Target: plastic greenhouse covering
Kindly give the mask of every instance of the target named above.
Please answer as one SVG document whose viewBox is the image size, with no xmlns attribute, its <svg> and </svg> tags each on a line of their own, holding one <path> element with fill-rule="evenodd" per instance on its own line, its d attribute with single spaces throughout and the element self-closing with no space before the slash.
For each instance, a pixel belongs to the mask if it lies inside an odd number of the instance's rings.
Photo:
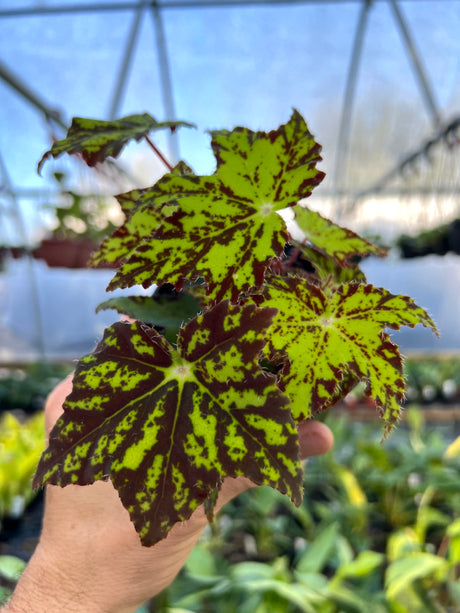
<svg viewBox="0 0 460 613">
<path fill-rule="evenodd" d="M 36 164 L 55 138 L 62 138 L 73 115 L 106 119 L 147 111 L 159 120 L 179 119 L 196 124 L 196 129 L 181 129 L 173 135 L 155 134 L 155 141 L 172 162 L 183 158 L 197 173 L 210 174 L 215 167 L 206 130 L 244 125 L 254 130 L 269 130 L 287 121 L 293 107 L 300 111 L 323 148 L 322 168 L 328 175 L 308 204 L 342 224 L 392 245 L 400 234 L 413 234 L 460 218 L 460 0 L 252 0 L 160 0 L 156 1 L 26 0 L 0 0 L 0 248 L 33 250 L 56 226 L 54 207 L 62 205 L 63 190 L 55 176 L 64 177 L 66 191 L 105 200 L 107 216 L 116 223 L 120 219 L 113 196 L 130 188 L 150 186 L 165 170 L 142 143 L 130 145 L 117 165 L 123 172 L 90 172 L 77 160 L 64 157 L 46 163 L 40 177 Z M 97 304 L 108 297 L 104 291 L 112 272 L 105 270 L 50 268 L 41 260 L 30 257 L 6 258 L 0 265 L 0 363 L 9 364 L 41 359 L 74 359 L 91 350 L 106 325 L 117 319 L 116 312 L 93 313 Z M 460 351 L 460 256 L 454 253 L 402 260 L 394 248 L 385 261 L 370 260 L 363 266 L 370 282 L 410 296 L 429 311 L 440 328 L 441 341 L 424 329 L 405 330 L 394 335 L 404 351 Z"/>
</svg>

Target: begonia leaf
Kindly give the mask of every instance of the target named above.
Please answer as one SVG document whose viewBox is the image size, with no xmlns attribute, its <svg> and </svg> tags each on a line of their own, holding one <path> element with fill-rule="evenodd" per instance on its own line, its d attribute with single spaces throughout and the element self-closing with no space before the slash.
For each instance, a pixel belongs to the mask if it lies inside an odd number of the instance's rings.
<svg viewBox="0 0 460 613">
<path fill-rule="evenodd" d="M 334 286 L 355 281 L 361 283 L 366 281 L 365 273 L 357 266 L 361 258 L 357 257 L 355 263 L 351 257 L 347 262 L 346 267 L 341 266 L 334 257 L 326 254 L 322 251 L 317 249 L 312 245 L 301 243 L 291 239 L 290 249 L 290 253 L 287 257 L 287 261 L 286 270 L 303 270 L 303 275 L 313 282 L 320 280 L 322 284 L 327 283 L 330 279 Z"/>
<path fill-rule="evenodd" d="M 312 210 L 304 206 L 298 205 L 293 209 L 295 216 L 295 221 L 304 234 L 307 242 L 314 247 L 317 251 L 334 259 L 338 265 L 345 267 L 349 266 L 356 258 L 372 255 L 382 256 L 386 255 L 385 251 L 379 248 L 350 230 L 334 223 L 317 212 Z"/>
<path fill-rule="evenodd" d="M 95 267 L 108 264 L 120 264 L 141 241 L 152 237 L 161 224 L 166 225 L 168 216 L 178 208 L 170 204 L 168 200 L 169 195 L 168 190 L 165 186 L 172 176 L 193 175 L 191 169 L 183 162 L 179 162 L 170 173 L 162 177 L 154 186 L 144 189 L 137 189 L 115 196 L 126 218 L 125 222 L 110 236 L 103 241 L 99 248 L 91 257 L 90 266 Z M 167 212 L 162 212 L 163 207 L 167 207 Z"/>
<path fill-rule="evenodd" d="M 204 278 L 210 300 L 217 301 L 229 298 L 234 302 L 244 292 L 262 285 L 266 270 L 274 258 L 281 255 L 288 236 L 286 223 L 277 212 L 308 196 L 325 175 L 316 169 L 320 148 L 310 133 L 304 119 L 295 111 L 288 123 L 271 132 L 254 132 L 245 128 L 236 128 L 231 132 L 213 132 L 212 147 L 217 160 L 217 170 L 212 176 L 166 175 L 154 186 L 156 208 L 164 219 L 158 228 L 156 215 L 150 216 L 147 207 L 140 207 L 131 214 L 129 225 L 144 228 L 138 247 L 130 252 L 107 289 L 123 288 L 141 284 L 146 287 L 152 284 L 172 283 L 180 288 L 185 280 Z"/>
<path fill-rule="evenodd" d="M 258 205 L 262 213 L 294 206 L 300 199 L 309 197 L 314 187 L 322 181 L 325 175 L 315 167 L 322 159 L 320 155 L 321 147 L 315 140 L 304 119 L 298 111 L 294 110 L 289 121 L 275 130 L 268 132 L 255 132 L 246 128 L 238 127 L 233 130 L 211 131 L 212 139 L 211 145 L 217 162 L 217 173 L 229 193 Z"/>
<path fill-rule="evenodd" d="M 44 154 L 38 165 L 39 173 L 45 161 L 50 157 L 56 158 L 64 153 L 73 154 L 79 153 L 90 167 L 102 162 L 108 157 L 117 157 L 125 145 L 132 140 L 138 141 L 153 130 L 169 128 L 173 130 L 181 126 L 192 127 L 192 124 L 181 121 L 172 121 L 158 122 L 147 113 L 130 115 L 116 120 L 100 120 L 78 117 L 74 117 L 65 139 L 54 142 L 50 150 Z"/>
<path fill-rule="evenodd" d="M 116 197 L 122 211 L 127 219 L 133 212 L 133 211 L 139 208 L 155 205 L 156 185 L 152 186 L 153 187 L 142 189 L 134 189 L 122 194 L 117 195 Z M 186 175 L 194 175 L 193 171 L 185 162 L 181 160 L 174 167 L 168 176 L 173 175 L 181 176 Z M 161 183 L 162 179 L 161 177 L 158 183 Z"/>
<path fill-rule="evenodd" d="M 96 312 L 108 309 L 114 309 L 119 313 L 161 329 L 162 335 L 172 344 L 176 344 L 178 332 L 181 326 L 200 312 L 200 303 L 195 297 L 186 293 L 181 293 L 173 298 L 165 296 L 124 296 L 112 297 L 98 305 Z"/>
<path fill-rule="evenodd" d="M 302 476 L 299 459 L 298 434 L 290 412 L 289 400 L 277 387 L 274 376 L 262 371 L 257 363 L 266 332 L 274 313 L 273 309 L 251 305 L 236 307 L 225 301 L 190 321 L 179 333 L 177 351 L 153 329 L 138 323 L 119 322 L 109 327 L 95 352 L 81 359 L 77 366 L 72 391 L 64 403 L 64 411 L 50 435 L 50 447 L 42 456 L 34 482 L 35 487 L 47 483 L 63 486 L 73 483 L 86 484 L 110 477 L 144 544 L 151 545 L 163 538 L 176 522 L 186 520 L 198 506 L 206 501 L 206 511 L 211 518 L 216 495 L 225 477 L 246 476 L 256 484 L 267 484 L 290 496 L 296 504 L 300 504 Z"/>
<path fill-rule="evenodd" d="M 338 399 L 337 393 L 346 372 L 367 383 L 367 394 L 374 399 L 386 424 L 387 433 L 393 427 L 400 413 L 400 406 L 404 393 L 404 384 L 401 359 L 398 348 L 384 332 L 385 328 L 398 329 L 403 325 L 413 327 L 419 323 L 437 332 L 436 327 L 429 315 L 409 297 L 392 294 L 385 289 L 366 284 L 351 283 L 340 286 L 326 296 L 320 288 L 310 284 L 305 279 L 296 277 L 282 278 L 271 277 L 265 289 L 263 305 L 277 307 L 278 313 L 267 333 L 266 355 L 280 353 L 287 358 L 280 377 L 280 386 L 289 395 L 294 419 L 298 421 L 307 418 L 330 405 L 331 397 Z"/>
</svg>

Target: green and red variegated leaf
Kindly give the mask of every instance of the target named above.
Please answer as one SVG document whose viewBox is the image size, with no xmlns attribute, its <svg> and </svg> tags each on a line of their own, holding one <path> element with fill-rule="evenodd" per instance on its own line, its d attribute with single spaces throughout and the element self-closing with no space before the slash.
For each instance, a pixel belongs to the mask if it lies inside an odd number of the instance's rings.
<svg viewBox="0 0 460 613">
<path fill-rule="evenodd" d="M 103 241 L 96 252 L 92 254 L 89 264 L 92 267 L 102 266 L 106 264 L 113 264 L 120 266 L 123 262 L 142 240 L 150 238 L 155 231 L 164 220 L 161 214 L 160 204 L 158 207 L 152 206 L 142 208 L 134 213 L 127 221 L 114 231 L 114 233 Z"/>
<path fill-rule="evenodd" d="M 178 208 L 169 203 L 173 196 L 167 186 L 171 176 L 193 175 L 191 169 L 183 162 L 179 162 L 169 174 L 165 175 L 152 187 L 144 189 L 136 189 L 116 196 L 117 200 L 126 218 L 125 222 L 110 236 L 103 241 L 99 248 L 91 257 L 90 265 L 95 267 L 107 264 L 119 264 L 145 239 L 151 238 L 161 225 L 167 225 L 167 217 Z"/>
<path fill-rule="evenodd" d="M 385 328 L 399 329 L 403 324 L 412 327 L 420 323 L 437 333 L 435 325 L 425 310 L 416 305 L 411 298 L 392 294 L 385 289 L 353 283 L 341 286 L 326 296 L 319 287 L 308 284 L 304 279 L 293 277 L 283 279 L 272 277 L 266 287 L 263 305 L 277 308 L 278 312 L 267 334 L 266 354 L 285 354 L 287 358 L 280 377 L 280 386 L 290 397 L 293 416 L 296 421 L 302 420 L 331 405 L 331 398 L 338 399 L 344 373 L 350 373 L 367 384 L 367 394 L 374 399 L 386 424 L 387 433 L 398 419 L 404 392 L 404 384 L 401 359 L 398 348 L 384 331 Z"/>
<path fill-rule="evenodd" d="M 163 200 L 159 203 L 156 200 L 157 195 L 156 190 L 156 184 L 150 188 L 140 189 L 135 189 L 125 193 L 115 196 L 126 219 L 130 217 L 134 211 L 142 207 L 147 207 L 162 208 Z M 172 171 L 159 179 L 158 184 L 162 185 L 163 181 L 172 175 L 182 176 L 187 175 L 194 175 L 193 170 L 183 161 L 179 161 L 172 170 Z M 162 199 L 168 192 L 162 187 L 159 194 Z"/>
<path fill-rule="evenodd" d="M 217 301 L 229 298 L 236 301 L 241 293 L 262 285 L 266 269 L 276 254 L 280 254 L 288 237 L 285 222 L 276 212 L 265 218 L 252 206 L 227 198 L 220 190 L 220 183 L 216 177 L 209 177 L 204 181 L 200 191 L 195 181 L 184 177 L 182 181 L 182 194 L 173 202 L 177 205 L 177 211 L 167 218 L 151 239 L 142 241 L 136 249 L 131 252 L 110 283 L 107 289 L 124 288 L 139 284 L 148 287 L 153 283 L 162 284 L 168 282 L 180 287 L 186 279 L 192 280 L 203 278 L 207 284 L 209 299 Z M 133 213 L 132 222 L 136 219 L 138 213 Z"/>
<path fill-rule="evenodd" d="M 71 125 L 67 133 L 66 138 L 55 142 L 49 151 L 44 154 L 38 165 L 39 174 L 45 161 L 51 157 L 56 158 L 64 153 L 73 154 L 80 154 L 89 167 L 105 161 L 107 157 L 117 157 L 125 145 L 132 140 L 138 141 L 153 130 L 163 129 L 167 128 L 173 130 L 180 126 L 193 127 L 192 124 L 181 121 L 173 121 L 157 122 L 149 113 L 131 115 L 115 120 L 99 120 L 77 117 L 73 118 Z"/>
<path fill-rule="evenodd" d="M 353 266 L 354 260 L 371 255 L 375 255 L 381 257 L 386 255 L 385 251 L 377 247 L 350 230 L 339 226 L 316 212 L 302 205 L 298 205 L 294 207 L 295 221 L 305 235 L 305 239 L 319 252 L 335 260 L 337 265 L 344 267 Z"/>
<path fill-rule="evenodd" d="M 107 289 L 124 288 L 139 284 L 147 287 L 153 283 L 163 284 L 169 282 L 181 287 L 185 279 L 203 278 L 207 284 L 209 300 L 216 302 L 228 298 L 235 302 L 241 294 L 262 285 L 266 270 L 274 258 L 281 256 L 288 234 L 285 222 L 278 214 L 279 210 L 295 204 L 299 199 L 307 196 L 324 175 L 314 167 L 319 158 L 319 149 L 300 114 L 295 112 L 289 123 L 270 133 L 256 132 L 237 127 L 233 132 L 214 132 L 212 144 L 218 163 L 215 175 L 199 177 L 167 175 L 153 188 L 157 197 L 169 203 L 161 210 L 166 219 L 151 236 L 137 234 L 141 240 L 135 250 L 131 252 Z M 146 209 L 142 206 L 131 215 L 130 224 L 145 228 L 149 225 L 144 219 Z"/>
<path fill-rule="evenodd" d="M 151 545 L 165 537 L 175 522 L 186 520 L 198 506 L 205 502 L 209 517 L 223 478 L 244 475 L 257 484 L 267 484 L 290 496 L 296 504 L 300 504 L 302 476 L 298 454 L 298 436 L 290 411 L 288 398 L 279 391 L 274 377 L 262 371 L 258 365 L 258 357 L 263 346 L 265 333 L 274 313 L 273 309 L 253 306 L 235 307 L 224 301 L 212 309 L 190 321 L 180 332 L 177 351 L 154 330 L 139 323 L 119 322 L 108 328 L 97 350 L 79 361 L 74 378 L 73 388 L 64 405 L 64 413 L 51 433 L 49 447 L 42 456 L 35 479 L 35 486 L 49 483 L 63 486 L 72 483 L 85 484 L 110 477 L 144 544 Z"/>
<path fill-rule="evenodd" d="M 212 131 L 212 148 L 217 161 L 217 174 L 228 193 L 242 201 L 254 203 L 261 211 L 269 212 L 296 205 L 299 200 L 310 196 L 313 188 L 321 182 L 325 175 L 315 167 L 321 160 L 321 146 L 316 142 L 305 121 L 298 111 L 294 110 L 289 122 L 270 132 L 255 132 L 239 126 L 232 131 Z"/>
</svg>

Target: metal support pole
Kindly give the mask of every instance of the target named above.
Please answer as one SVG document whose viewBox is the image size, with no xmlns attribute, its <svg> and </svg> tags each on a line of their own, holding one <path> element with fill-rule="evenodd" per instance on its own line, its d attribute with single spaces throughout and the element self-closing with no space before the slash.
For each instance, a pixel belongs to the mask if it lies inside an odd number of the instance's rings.
<svg viewBox="0 0 460 613">
<path fill-rule="evenodd" d="M 30 284 L 32 312 L 35 319 L 37 332 L 37 349 L 42 360 L 46 360 L 46 341 L 43 328 L 43 322 L 42 313 L 40 305 L 40 298 L 38 285 L 33 265 L 33 257 L 30 253 L 26 253 L 28 272 Z M 0 186 L 3 185 L 12 205 L 11 213 L 16 219 L 19 233 L 24 247 L 28 243 L 26 230 L 19 204 L 16 198 L 6 166 L 0 153 L 0 174 L 2 178 Z"/>
<path fill-rule="evenodd" d="M 136 9 L 137 5 L 135 0 L 120 2 L 76 2 L 72 4 L 62 4 L 50 6 L 40 6 L 24 7 L 0 9 L 0 18 L 23 17 L 33 17 L 43 15 L 57 15 L 83 13 L 129 11 Z M 180 9 L 240 6 L 300 5 L 307 4 L 344 4 L 361 0 L 157 0 L 158 7 L 162 9 Z M 409 2 L 419 2 L 424 0 L 405 0 Z M 385 2 L 389 0 L 373 0 L 377 2 Z M 154 4 L 156 0 L 151 0 L 150 4 Z M 453 3 L 459 0 L 449 0 Z M 429 3 L 434 0 L 425 0 Z"/>
<path fill-rule="evenodd" d="M 46 103 L 31 89 L 18 77 L 2 62 L 0 60 L 0 78 L 14 89 L 18 93 L 44 114 L 47 121 L 52 121 L 54 122 L 66 131 L 68 127 L 62 119 L 60 111 L 54 109 L 50 109 Z"/>
<path fill-rule="evenodd" d="M 140 0 L 139 5 L 135 13 L 130 32 L 129 32 L 124 53 L 116 83 L 116 88 L 113 95 L 109 113 L 109 119 L 115 119 L 116 115 L 118 114 L 122 96 L 126 87 L 126 82 L 129 75 L 129 71 L 131 67 L 134 51 L 144 11 L 144 10 L 149 3 L 144 0 Z"/>
<path fill-rule="evenodd" d="M 394 16 L 400 31 L 401 36 L 406 47 L 407 52 L 412 63 L 412 67 L 419 84 L 424 101 L 433 123 L 434 129 L 438 128 L 441 122 L 441 117 L 439 113 L 433 92 L 430 85 L 420 58 L 405 20 L 396 0 L 390 0 L 390 4 L 393 10 Z"/>
<path fill-rule="evenodd" d="M 176 116 L 172 87 L 171 73 L 162 17 L 161 12 L 156 2 L 152 6 L 152 14 L 155 28 L 156 40 L 163 102 L 167 120 L 174 120 Z M 169 138 L 170 156 L 174 164 L 180 159 L 178 142 L 177 137 L 177 133 L 169 133 Z"/>
<path fill-rule="evenodd" d="M 339 131 L 339 135 L 336 149 L 335 166 L 333 177 L 333 190 L 339 196 L 344 187 L 344 179 L 349 146 L 351 123 L 359 66 L 361 59 L 365 33 L 366 29 L 369 11 L 371 6 L 372 0 L 363 0 L 359 16 L 353 44 L 352 54 L 347 79 Z M 339 199 L 339 206 L 336 214 L 340 216 L 342 206 Z"/>
<path fill-rule="evenodd" d="M 356 194 L 356 198 L 360 199 L 374 194 L 388 192 L 387 185 L 394 179 L 400 176 L 405 168 L 411 168 L 421 159 L 429 159 L 430 155 L 430 151 L 433 147 L 442 143 L 450 150 L 460 145 L 460 116 L 457 116 L 450 122 L 439 128 L 438 132 L 434 137 L 424 141 L 415 149 L 410 152 L 392 168 L 387 172 L 377 181 L 364 190 Z M 443 189 L 442 186 L 438 186 L 437 190 L 442 193 Z M 405 188 L 397 188 L 403 192 Z M 446 187 L 444 191 L 451 189 Z"/>
</svg>

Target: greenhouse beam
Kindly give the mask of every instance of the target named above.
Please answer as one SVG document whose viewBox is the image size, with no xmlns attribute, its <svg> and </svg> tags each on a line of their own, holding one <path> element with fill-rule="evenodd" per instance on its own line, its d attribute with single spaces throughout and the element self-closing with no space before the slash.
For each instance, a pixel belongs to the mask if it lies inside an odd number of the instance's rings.
<svg viewBox="0 0 460 613">
<path fill-rule="evenodd" d="M 140 0 L 134 16 L 133 22 L 127 38 L 126 45 L 119 72 L 113 97 L 109 113 L 109 119 L 113 119 L 118 115 L 121 99 L 126 88 L 126 84 L 134 53 L 135 46 L 138 38 L 140 27 L 145 8 L 151 3 L 144 0 Z"/>
</svg>

